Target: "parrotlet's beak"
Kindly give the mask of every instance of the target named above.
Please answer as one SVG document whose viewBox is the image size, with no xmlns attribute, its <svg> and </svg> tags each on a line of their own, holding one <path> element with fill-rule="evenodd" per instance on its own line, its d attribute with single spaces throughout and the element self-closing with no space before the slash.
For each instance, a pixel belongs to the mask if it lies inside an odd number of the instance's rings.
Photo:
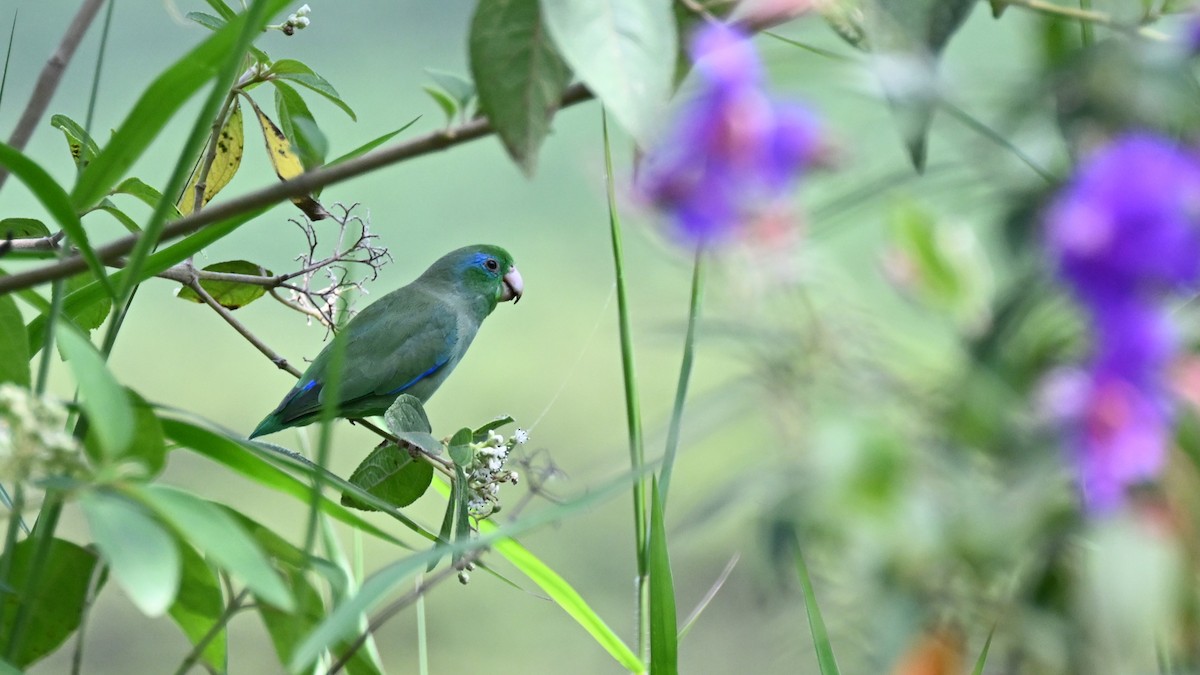
<svg viewBox="0 0 1200 675">
<path fill-rule="evenodd" d="M 511 300 L 515 303 L 521 298 L 523 291 L 523 281 L 518 269 L 514 265 L 503 278 L 502 289 L 500 299 L 501 303 Z"/>
</svg>

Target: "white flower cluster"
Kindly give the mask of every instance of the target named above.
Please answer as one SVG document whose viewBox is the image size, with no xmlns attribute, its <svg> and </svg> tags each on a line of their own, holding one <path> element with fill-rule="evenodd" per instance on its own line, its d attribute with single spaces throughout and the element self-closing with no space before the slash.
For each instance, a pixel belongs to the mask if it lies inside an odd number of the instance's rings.
<svg viewBox="0 0 1200 675">
<path fill-rule="evenodd" d="M 68 412 L 59 402 L 46 398 L 37 398 L 29 390 L 10 383 L 0 384 L 0 481 L 23 481 L 34 475 L 73 473 L 82 467 L 79 456 L 79 445 L 76 439 L 64 429 Z"/>
<path fill-rule="evenodd" d="M 500 511 L 499 493 L 500 485 L 506 483 L 517 484 L 519 480 L 518 472 L 503 469 L 510 452 L 516 445 L 523 444 L 528 441 L 528 431 L 518 428 L 513 436 L 508 439 L 492 430 L 488 432 L 488 439 L 482 443 L 473 445 L 474 460 L 467 474 L 468 482 L 468 511 L 474 518 L 481 519 L 486 518 Z"/>
<path fill-rule="evenodd" d="M 277 27 L 288 36 L 293 35 L 296 30 L 302 30 L 310 25 L 310 20 L 307 16 L 311 13 L 311 9 L 308 4 L 303 4 L 295 13 L 291 14 L 285 22 Z"/>
</svg>

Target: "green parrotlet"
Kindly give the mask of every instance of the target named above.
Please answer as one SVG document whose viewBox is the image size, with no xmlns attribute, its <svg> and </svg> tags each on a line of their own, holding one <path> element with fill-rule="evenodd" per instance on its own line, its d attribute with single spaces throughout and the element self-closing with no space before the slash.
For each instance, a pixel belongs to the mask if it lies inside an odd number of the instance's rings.
<svg viewBox="0 0 1200 675">
<path fill-rule="evenodd" d="M 344 326 L 346 345 L 337 413 L 338 417 L 365 417 L 383 414 L 401 394 L 411 394 L 425 403 L 462 359 L 483 321 L 500 302 L 520 300 L 524 283 L 509 253 L 498 246 L 476 245 L 457 249 L 440 258 L 413 282 L 380 298 L 361 311 Z M 333 343 L 325 347 L 278 406 L 249 434 L 252 438 L 317 421 L 321 415 Z"/>
</svg>

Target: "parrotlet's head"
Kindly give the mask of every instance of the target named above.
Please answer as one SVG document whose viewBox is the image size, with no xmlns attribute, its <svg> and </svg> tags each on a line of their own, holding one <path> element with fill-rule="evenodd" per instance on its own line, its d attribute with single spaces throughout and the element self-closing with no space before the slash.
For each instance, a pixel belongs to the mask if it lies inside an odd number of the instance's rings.
<svg viewBox="0 0 1200 675">
<path fill-rule="evenodd" d="M 451 285 L 456 291 L 485 299 L 489 305 L 489 310 L 499 302 L 518 301 L 523 294 L 523 280 L 513 261 L 512 257 L 505 249 L 493 245 L 479 244 L 461 248 L 447 254 L 435 262 L 421 275 L 420 279 Z"/>
</svg>

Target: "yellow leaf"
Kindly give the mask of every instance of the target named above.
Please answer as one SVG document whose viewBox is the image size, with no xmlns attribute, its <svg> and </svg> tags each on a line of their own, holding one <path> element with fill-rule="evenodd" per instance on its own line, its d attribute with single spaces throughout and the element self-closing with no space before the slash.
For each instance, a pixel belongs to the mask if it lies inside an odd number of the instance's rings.
<svg viewBox="0 0 1200 675">
<path fill-rule="evenodd" d="M 222 189 L 230 182 L 240 167 L 244 148 L 244 126 L 239 100 L 235 99 L 225 123 L 218 137 L 215 156 L 205 181 L 204 195 L 201 206 L 205 205 Z M 180 197 L 177 206 L 182 216 L 191 213 L 195 204 L 195 190 L 204 162 L 203 157 L 195 169 L 187 187 Z"/>
<path fill-rule="evenodd" d="M 254 109 L 264 136 L 269 158 L 278 177 L 282 180 L 288 180 L 304 173 L 304 167 L 298 154 L 295 150 L 291 141 L 285 135 L 252 99 L 246 98 Z M 310 196 L 292 197 L 293 202 L 312 220 L 321 220 L 329 215 L 319 203 Z"/>
</svg>

